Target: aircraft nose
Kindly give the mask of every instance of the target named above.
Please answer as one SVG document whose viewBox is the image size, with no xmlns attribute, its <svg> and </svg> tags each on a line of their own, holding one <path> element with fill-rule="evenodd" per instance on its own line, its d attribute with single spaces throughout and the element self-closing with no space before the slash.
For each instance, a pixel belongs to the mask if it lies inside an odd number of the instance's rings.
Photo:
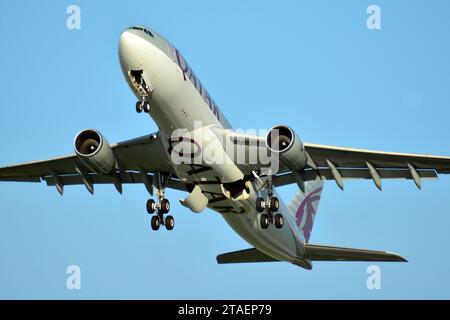
<svg viewBox="0 0 450 320">
<path fill-rule="evenodd" d="M 119 49 L 121 52 L 129 48 L 133 41 L 133 33 L 128 30 L 126 30 L 121 33 L 119 41 Z"/>
<path fill-rule="evenodd" d="M 128 54 L 127 53 L 131 51 L 133 45 L 132 36 L 131 32 L 127 31 L 125 31 L 121 33 L 119 41 L 119 53 L 120 57 L 124 57 Z"/>
<path fill-rule="evenodd" d="M 140 60 L 139 54 L 140 50 L 140 45 L 141 39 L 130 31 L 126 30 L 120 35 L 119 44 L 119 56 L 122 67 L 127 70 L 139 68 Z"/>
</svg>

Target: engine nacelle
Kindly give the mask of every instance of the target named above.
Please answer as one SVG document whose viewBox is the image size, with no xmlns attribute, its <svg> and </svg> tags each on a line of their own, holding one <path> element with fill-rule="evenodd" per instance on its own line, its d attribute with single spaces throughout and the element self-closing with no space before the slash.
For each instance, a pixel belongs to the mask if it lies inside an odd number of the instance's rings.
<svg viewBox="0 0 450 320">
<path fill-rule="evenodd" d="M 74 140 L 74 148 L 77 155 L 84 164 L 95 171 L 105 174 L 110 174 L 114 167 L 116 161 L 112 149 L 107 141 L 97 130 L 91 129 L 81 131 L 77 134 Z"/>
<path fill-rule="evenodd" d="M 291 170 L 300 171 L 305 167 L 307 160 L 307 154 L 302 141 L 296 133 L 289 127 L 283 125 L 279 125 L 272 128 L 268 133 L 266 137 L 266 145 L 273 155 L 278 155 L 280 160 Z"/>
</svg>

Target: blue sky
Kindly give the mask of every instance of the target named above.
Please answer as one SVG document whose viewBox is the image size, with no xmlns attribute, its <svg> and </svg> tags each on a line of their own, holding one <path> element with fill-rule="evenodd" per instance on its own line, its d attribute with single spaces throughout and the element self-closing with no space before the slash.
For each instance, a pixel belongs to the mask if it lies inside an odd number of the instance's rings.
<svg viewBox="0 0 450 320">
<path fill-rule="evenodd" d="M 73 137 L 79 130 L 90 127 L 98 128 L 112 143 L 156 131 L 155 123 L 134 111 L 135 100 L 122 75 L 118 61 L 118 38 L 122 30 L 134 24 L 146 25 L 168 38 L 183 54 L 230 121 L 237 128 L 268 128 L 275 124 L 285 123 L 293 127 L 305 141 L 318 143 L 393 151 L 449 155 L 450 53 L 450 4 L 446 1 L 329 1 L 187 1 L 128 1 L 121 4 L 104 1 L 1 1 L 0 124 L 0 165 L 46 158 L 71 153 Z M 368 263 L 315 263 L 313 271 L 308 271 L 283 263 L 218 266 L 214 260 L 217 254 L 249 247 L 226 224 L 218 214 L 208 210 L 199 215 L 192 214 L 176 202 L 184 195 L 171 189 L 168 193 L 177 225 L 172 232 L 152 232 L 145 205 L 148 195 L 142 185 L 126 185 L 122 197 L 110 186 L 97 186 L 94 198 L 82 187 L 67 187 L 63 197 L 43 184 L 0 183 L 0 298 L 192 298 L 283 299 L 340 298 L 386 299 L 397 298 L 449 298 L 450 238 L 450 177 L 442 175 L 437 182 L 424 182 L 422 191 L 417 190 L 411 181 L 386 181 L 380 193 L 370 181 L 347 182 L 345 192 L 341 192 L 332 181 L 326 184 L 311 240 L 316 243 L 395 251 L 409 259 L 407 264 L 381 264 L 381 290 L 368 290 L 366 284 Z M 366 8 L 371 4 L 380 5 L 382 17 L 382 30 L 371 31 L 366 28 Z M 66 290 L 66 267 L 73 264 L 80 265 L 82 290 Z M 81 30 L 66 29 L 66 9 L 72 3 L 81 7 Z M 293 186 L 281 189 L 286 201 L 297 191 Z"/>
</svg>

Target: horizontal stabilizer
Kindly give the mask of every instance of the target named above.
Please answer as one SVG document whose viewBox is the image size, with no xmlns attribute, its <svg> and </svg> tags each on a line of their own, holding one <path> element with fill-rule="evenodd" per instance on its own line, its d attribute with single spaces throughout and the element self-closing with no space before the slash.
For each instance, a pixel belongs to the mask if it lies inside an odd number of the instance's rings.
<svg viewBox="0 0 450 320">
<path fill-rule="evenodd" d="M 388 252 L 349 248 L 318 245 L 306 244 L 304 257 L 299 257 L 298 260 L 311 261 L 353 261 L 368 262 L 372 261 L 387 262 L 407 262 L 406 259 L 397 254 Z M 255 248 L 251 248 L 249 249 L 226 253 L 217 256 L 217 262 L 220 264 L 243 263 L 270 262 L 280 261 L 263 253 Z"/>
<path fill-rule="evenodd" d="M 313 261 L 374 261 L 397 262 L 407 262 L 407 260 L 399 255 L 394 253 L 379 251 L 338 247 L 326 246 L 321 245 L 305 244 L 305 257 L 303 258 Z"/>
<path fill-rule="evenodd" d="M 217 256 L 217 261 L 219 264 L 238 263 L 243 263 L 264 262 L 268 262 L 279 261 L 263 253 L 255 248 L 250 249 L 242 250 L 233 252 L 225 253 Z"/>
</svg>

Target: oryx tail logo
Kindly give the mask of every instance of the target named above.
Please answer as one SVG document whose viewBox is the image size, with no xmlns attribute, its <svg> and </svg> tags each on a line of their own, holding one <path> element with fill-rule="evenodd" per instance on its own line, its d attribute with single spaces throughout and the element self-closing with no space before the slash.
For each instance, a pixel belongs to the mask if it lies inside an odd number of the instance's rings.
<svg viewBox="0 0 450 320">
<path fill-rule="evenodd" d="M 303 232 L 306 241 L 309 241 L 313 225 L 314 220 L 318 206 L 319 201 L 321 196 L 322 187 L 316 189 L 307 195 L 303 200 L 299 206 L 297 211 L 295 215 L 296 217 L 296 221 L 298 226 Z"/>
</svg>

